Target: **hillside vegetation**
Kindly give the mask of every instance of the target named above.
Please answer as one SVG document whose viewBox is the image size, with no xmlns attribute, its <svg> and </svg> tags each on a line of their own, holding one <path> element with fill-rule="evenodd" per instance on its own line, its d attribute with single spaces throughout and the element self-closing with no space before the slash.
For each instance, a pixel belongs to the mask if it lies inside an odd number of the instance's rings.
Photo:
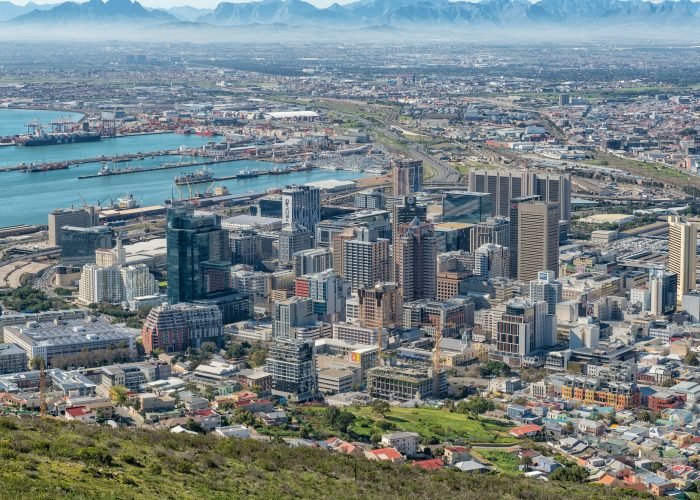
<svg viewBox="0 0 700 500">
<path fill-rule="evenodd" d="M 405 466 L 382 464 L 335 454 L 318 449 L 290 448 L 247 440 L 226 440 L 208 436 L 197 436 L 138 430 L 121 430 L 53 420 L 0 418 L 0 490 L 3 498 L 183 498 L 187 499 L 218 498 L 442 498 L 516 499 L 604 499 L 613 493 L 599 486 L 557 482 L 545 483 L 520 478 L 489 475 L 470 476 L 453 469 L 429 473 Z M 625 498 L 626 493 L 615 489 L 614 498 Z"/>
</svg>

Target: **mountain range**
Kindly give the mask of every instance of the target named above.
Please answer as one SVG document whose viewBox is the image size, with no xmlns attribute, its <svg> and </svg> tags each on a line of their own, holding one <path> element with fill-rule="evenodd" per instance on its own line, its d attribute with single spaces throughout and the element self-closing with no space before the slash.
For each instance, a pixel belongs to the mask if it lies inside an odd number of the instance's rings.
<svg viewBox="0 0 700 500">
<path fill-rule="evenodd" d="M 20 6 L 0 0 L 0 20 L 9 20 L 10 24 L 58 23 L 77 24 L 94 22 L 163 25 L 182 23 L 214 26 L 283 25 L 289 27 L 312 26 L 326 28 L 354 29 L 380 26 L 393 27 L 421 27 L 442 26 L 448 28 L 496 26 L 526 28 L 530 26 L 555 25 L 560 28 L 594 23 L 598 25 L 641 25 L 651 27 L 666 25 L 697 27 L 700 20 L 700 3 L 689 0 L 664 0 L 657 2 L 642 0 L 540 0 L 534 4 L 528 0 L 483 0 L 479 2 L 441 0 L 360 0 L 347 4 L 320 8 L 302 0 L 265 0 L 242 3 L 221 2 L 213 11 L 194 7 L 179 7 L 167 10 L 145 8 L 139 2 L 130 0 L 90 0 L 84 3 L 69 1 L 51 6 Z"/>
</svg>

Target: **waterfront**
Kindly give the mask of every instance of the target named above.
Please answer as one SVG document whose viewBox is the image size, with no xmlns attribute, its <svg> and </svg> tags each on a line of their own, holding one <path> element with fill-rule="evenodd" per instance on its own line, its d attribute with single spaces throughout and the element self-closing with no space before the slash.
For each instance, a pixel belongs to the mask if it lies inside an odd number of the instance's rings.
<svg viewBox="0 0 700 500">
<path fill-rule="evenodd" d="M 162 205 L 173 194 L 179 198 L 179 193 L 173 182 L 175 176 L 182 172 L 193 172 L 197 167 L 146 172 L 127 175 L 107 176 L 78 180 L 77 175 L 98 172 L 100 163 L 90 163 L 77 168 L 36 173 L 14 172 L 0 173 L 0 182 L 2 186 L 3 201 L 0 205 L 0 227 L 18 224 L 47 224 L 47 214 L 54 209 L 81 205 L 81 196 L 92 205 L 104 199 L 106 205 L 111 199 L 129 192 L 144 205 Z M 302 184 L 321 180 L 336 179 L 340 180 L 357 178 L 364 175 L 358 172 L 323 170 L 313 170 L 283 175 L 231 180 L 221 183 L 233 194 L 259 192 L 272 188 L 280 188 L 290 184 Z M 281 166 L 274 163 L 248 160 L 216 164 L 209 166 L 216 176 L 233 175 L 242 170 L 263 170 Z M 169 156 L 137 163 L 130 165 L 150 166 L 168 161 L 186 161 L 191 157 Z M 208 186 L 202 183 L 198 188 L 203 192 Z M 183 197 L 188 195 L 187 188 L 183 188 Z M 116 164 L 121 167 L 127 164 Z"/>
<path fill-rule="evenodd" d="M 50 130 L 50 122 L 60 118 L 69 118 L 76 121 L 80 120 L 83 115 L 79 113 L 59 111 L 31 110 L 23 109 L 0 109 L 0 137 L 5 136 L 23 134 L 27 132 L 27 124 L 36 120 L 40 122 Z"/>
</svg>

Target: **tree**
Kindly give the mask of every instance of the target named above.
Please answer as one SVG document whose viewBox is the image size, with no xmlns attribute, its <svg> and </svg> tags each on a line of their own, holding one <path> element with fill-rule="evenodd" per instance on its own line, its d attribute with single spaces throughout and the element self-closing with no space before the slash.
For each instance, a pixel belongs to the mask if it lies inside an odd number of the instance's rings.
<svg viewBox="0 0 700 500">
<path fill-rule="evenodd" d="M 457 406 L 457 411 L 460 413 L 471 414 L 476 420 L 482 414 L 495 409 L 494 403 L 490 400 L 480 396 L 474 396 L 468 400 L 460 402 Z"/>
<path fill-rule="evenodd" d="M 524 467 L 529 469 L 532 466 L 533 462 L 531 457 L 527 456 L 526 456 L 521 459 L 521 464 Z"/>
<path fill-rule="evenodd" d="M 571 466 L 557 468 L 549 477 L 552 480 L 583 483 L 588 478 L 589 474 L 588 470 L 586 468 L 576 465 L 569 465 Z"/>
<path fill-rule="evenodd" d="M 572 434 L 573 433 L 575 429 L 573 424 L 570 422 L 566 422 L 566 423 L 563 427 L 564 433 L 568 435 Z"/>
<path fill-rule="evenodd" d="M 639 418 L 641 421 L 646 422 L 651 422 L 653 417 L 651 412 L 645 410 L 640 413 Z"/>
<path fill-rule="evenodd" d="M 379 399 L 375 399 L 371 405 L 373 413 L 380 416 L 384 418 L 386 414 L 390 411 L 390 405 L 385 401 Z"/>
<path fill-rule="evenodd" d="M 249 362 L 251 366 L 256 367 L 264 365 L 268 353 L 267 349 L 261 348 L 255 348 L 251 354 L 250 353 Z"/>
<path fill-rule="evenodd" d="M 648 470 L 655 473 L 665 467 L 664 466 L 661 462 L 653 462 L 648 466 Z"/>
<path fill-rule="evenodd" d="M 329 406 L 325 411 L 325 419 L 330 427 L 335 428 L 337 420 L 341 412 L 338 408 L 334 406 Z"/>
<path fill-rule="evenodd" d="M 128 397 L 128 390 L 125 386 L 117 385 L 110 388 L 109 393 L 110 398 L 115 404 L 119 405 L 123 405 L 126 401 Z"/>
<path fill-rule="evenodd" d="M 690 351 L 689 351 L 684 358 L 683 361 L 684 364 L 690 366 L 698 366 L 698 361 L 697 356 L 694 352 Z"/>
<path fill-rule="evenodd" d="M 355 415 L 349 412 L 341 412 L 336 421 L 336 429 L 343 433 L 347 432 L 350 425 L 352 425 L 356 419 Z"/>
</svg>

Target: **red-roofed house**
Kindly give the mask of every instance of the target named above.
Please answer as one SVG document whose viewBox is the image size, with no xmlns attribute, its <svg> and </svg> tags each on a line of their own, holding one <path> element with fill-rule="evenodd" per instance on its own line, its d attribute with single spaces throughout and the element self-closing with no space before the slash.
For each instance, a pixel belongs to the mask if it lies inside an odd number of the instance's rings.
<svg viewBox="0 0 700 500">
<path fill-rule="evenodd" d="M 418 461 L 413 461 L 412 464 L 415 467 L 422 468 L 420 469 L 431 471 L 438 470 L 445 466 L 442 460 L 437 458 L 433 458 L 435 459 L 430 459 Z"/>
<path fill-rule="evenodd" d="M 530 437 L 536 435 L 542 431 L 542 427 L 537 425 L 529 424 L 513 428 L 509 432 L 509 434 L 515 437 L 519 438 Z"/>
<path fill-rule="evenodd" d="M 85 423 L 95 423 L 97 418 L 97 414 L 91 409 L 86 406 L 75 406 L 73 407 L 66 408 L 65 413 L 65 418 L 68 420 L 72 420 L 79 421 Z"/>
<path fill-rule="evenodd" d="M 193 419 L 197 422 L 204 428 L 208 430 L 212 430 L 216 428 L 221 426 L 221 417 L 215 410 L 208 408 L 207 409 L 197 410 L 192 413 Z"/>
<path fill-rule="evenodd" d="M 404 457 L 399 451 L 394 448 L 381 448 L 383 449 L 371 450 L 365 452 L 365 456 L 368 460 L 383 461 L 387 461 L 395 463 L 401 463 L 405 461 Z"/>
</svg>

